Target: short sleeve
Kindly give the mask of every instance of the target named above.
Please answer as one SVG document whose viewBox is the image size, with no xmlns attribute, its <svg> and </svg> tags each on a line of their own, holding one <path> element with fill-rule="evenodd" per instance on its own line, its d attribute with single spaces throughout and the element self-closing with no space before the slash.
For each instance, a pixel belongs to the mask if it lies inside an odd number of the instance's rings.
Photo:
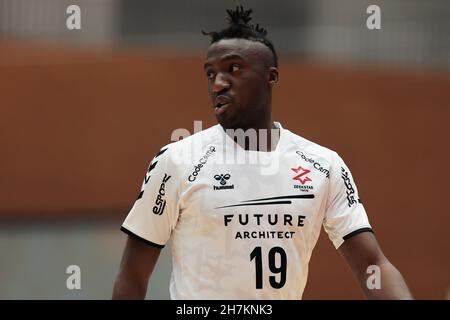
<svg viewBox="0 0 450 320">
<path fill-rule="evenodd" d="M 139 195 L 133 206 L 122 225 L 121 230 L 129 235 L 139 239 L 150 245 L 159 248 L 163 248 L 169 239 L 178 219 L 179 207 L 179 177 L 177 173 L 177 167 L 171 163 L 169 147 L 164 147 L 159 152 L 152 160 L 145 175 Z"/>
<path fill-rule="evenodd" d="M 351 172 L 342 159 L 337 153 L 333 152 L 333 159 L 330 172 L 330 182 L 327 197 L 327 204 L 323 224 L 325 230 L 336 249 L 347 239 L 361 232 L 372 231 L 366 212 L 358 194 L 358 191 L 353 178 Z"/>
</svg>

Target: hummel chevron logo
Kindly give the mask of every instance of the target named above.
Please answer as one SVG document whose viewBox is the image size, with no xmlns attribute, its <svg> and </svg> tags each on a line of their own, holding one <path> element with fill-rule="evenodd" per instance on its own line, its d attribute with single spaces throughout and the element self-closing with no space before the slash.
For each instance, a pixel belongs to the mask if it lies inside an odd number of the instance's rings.
<svg viewBox="0 0 450 320">
<path fill-rule="evenodd" d="M 143 197 L 144 190 L 143 190 L 145 186 L 148 182 L 151 176 L 150 173 L 156 166 L 158 162 L 159 161 L 154 161 L 157 158 L 165 152 L 168 148 L 164 149 L 163 149 L 158 152 L 152 161 L 153 161 L 149 167 L 145 177 L 144 176 L 144 181 L 142 186 L 141 191 L 137 199 L 138 200 Z"/>
</svg>

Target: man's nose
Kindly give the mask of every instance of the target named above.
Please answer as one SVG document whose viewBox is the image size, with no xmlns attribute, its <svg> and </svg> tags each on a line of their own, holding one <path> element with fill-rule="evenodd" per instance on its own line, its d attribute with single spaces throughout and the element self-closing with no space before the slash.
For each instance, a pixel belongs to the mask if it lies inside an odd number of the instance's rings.
<svg viewBox="0 0 450 320">
<path fill-rule="evenodd" d="M 218 73 L 215 78 L 214 81 L 212 91 L 216 93 L 221 92 L 222 90 L 230 88 L 230 83 L 222 73 Z"/>
</svg>

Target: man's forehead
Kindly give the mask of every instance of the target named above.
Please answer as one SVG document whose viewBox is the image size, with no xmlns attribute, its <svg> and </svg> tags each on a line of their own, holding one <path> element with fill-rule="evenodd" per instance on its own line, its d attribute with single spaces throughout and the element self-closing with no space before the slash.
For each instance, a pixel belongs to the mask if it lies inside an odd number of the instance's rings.
<svg viewBox="0 0 450 320">
<path fill-rule="evenodd" d="M 213 60 L 232 55 L 240 56 L 244 59 L 259 56 L 262 58 L 265 56 L 269 56 L 270 58 L 271 53 L 269 48 L 268 48 L 262 43 L 255 41 L 244 39 L 223 39 L 219 41 L 212 44 L 209 48 L 207 52 L 207 60 Z"/>
</svg>

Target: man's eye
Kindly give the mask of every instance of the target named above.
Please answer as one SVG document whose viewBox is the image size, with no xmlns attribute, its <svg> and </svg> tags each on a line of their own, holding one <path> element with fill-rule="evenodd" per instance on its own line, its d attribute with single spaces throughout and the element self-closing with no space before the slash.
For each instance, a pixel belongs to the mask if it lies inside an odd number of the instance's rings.
<svg viewBox="0 0 450 320">
<path fill-rule="evenodd" d="M 230 72 L 235 72 L 241 69 L 240 65 L 236 64 L 232 64 L 230 67 Z"/>
</svg>

